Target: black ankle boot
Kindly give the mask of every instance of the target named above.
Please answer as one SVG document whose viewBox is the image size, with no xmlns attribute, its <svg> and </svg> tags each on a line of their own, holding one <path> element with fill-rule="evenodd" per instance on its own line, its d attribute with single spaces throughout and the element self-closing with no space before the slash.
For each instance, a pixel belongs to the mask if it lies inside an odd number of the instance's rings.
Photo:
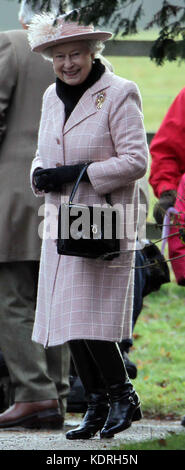
<svg viewBox="0 0 185 470">
<path fill-rule="evenodd" d="M 104 426 L 100 433 L 100 438 L 109 438 L 114 436 L 114 434 L 118 433 L 130 427 L 133 421 L 141 420 L 142 416 L 139 397 L 135 391 L 130 383 L 122 385 L 119 384 L 110 386 L 109 390 L 110 394 L 110 408 L 108 416 Z"/>
<path fill-rule="evenodd" d="M 66 433 L 66 438 L 71 440 L 76 439 L 89 439 L 95 436 L 96 433 L 101 430 L 107 418 L 108 412 L 109 411 L 108 398 L 104 397 L 100 394 L 92 393 L 89 397 L 88 403 L 88 407 L 85 415 L 79 427 Z"/>
</svg>

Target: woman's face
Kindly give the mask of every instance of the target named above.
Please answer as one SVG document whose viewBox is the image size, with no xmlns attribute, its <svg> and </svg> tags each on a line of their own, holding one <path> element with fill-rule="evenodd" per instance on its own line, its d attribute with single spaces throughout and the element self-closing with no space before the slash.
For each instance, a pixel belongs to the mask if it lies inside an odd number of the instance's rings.
<svg viewBox="0 0 185 470">
<path fill-rule="evenodd" d="M 59 45 L 53 48 L 53 63 L 54 71 L 58 78 L 67 84 L 73 86 L 78 85 L 84 82 L 88 75 L 92 67 L 92 62 L 94 58 L 94 54 L 91 53 L 86 45 L 85 41 L 76 41 L 68 43 Z"/>
</svg>

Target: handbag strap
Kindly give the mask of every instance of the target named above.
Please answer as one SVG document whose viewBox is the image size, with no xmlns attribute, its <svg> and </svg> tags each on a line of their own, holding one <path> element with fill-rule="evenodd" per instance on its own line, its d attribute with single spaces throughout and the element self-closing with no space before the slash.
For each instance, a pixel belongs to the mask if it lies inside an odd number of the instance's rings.
<svg viewBox="0 0 185 470">
<path fill-rule="evenodd" d="M 84 164 L 84 166 L 80 172 L 78 177 L 74 185 L 69 199 L 69 203 L 71 204 L 73 200 L 77 190 L 80 182 L 83 176 L 83 175 L 87 169 L 87 167 L 93 162 L 89 162 L 89 163 Z M 113 205 L 111 203 L 111 198 L 109 193 L 105 195 L 106 201 L 109 205 Z"/>
</svg>

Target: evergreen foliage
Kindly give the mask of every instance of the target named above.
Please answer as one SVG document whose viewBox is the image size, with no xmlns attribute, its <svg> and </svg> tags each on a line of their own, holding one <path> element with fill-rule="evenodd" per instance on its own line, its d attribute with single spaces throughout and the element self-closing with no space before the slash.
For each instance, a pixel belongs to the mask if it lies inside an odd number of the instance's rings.
<svg viewBox="0 0 185 470">
<path fill-rule="evenodd" d="M 59 14 L 66 12 L 69 7 L 76 10 L 70 18 L 75 20 L 78 14 L 78 19 L 86 24 L 92 23 L 96 26 L 105 26 L 109 25 L 109 29 L 114 33 L 114 38 L 118 35 L 124 37 L 128 35 L 137 33 L 139 21 L 145 16 L 144 5 L 144 0 L 59 0 Z M 154 27 L 159 29 L 158 37 L 151 50 L 151 59 L 155 61 L 158 65 L 162 65 L 166 61 L 173 61 L 178 59 L 182 60 L 185 59 L 185 6 L 179 6 L 177 0 L 173 5 L 166 0 L 161 0 L 161 7 L 151 18 L 144 28 L 146 31 Z M 49 12 L 52 0 L 26 0 L 34 5 L 41 2 L 41 9 L 43 5 Z"/>
</svg>

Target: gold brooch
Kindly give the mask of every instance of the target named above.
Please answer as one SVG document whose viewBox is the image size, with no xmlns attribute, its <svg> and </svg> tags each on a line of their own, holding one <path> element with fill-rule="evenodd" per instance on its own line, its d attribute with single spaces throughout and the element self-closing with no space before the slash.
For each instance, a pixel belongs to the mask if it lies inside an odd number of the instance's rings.
<svg viewBox="0 0 185 470">
<path fill-rule="evenodd" d="M 97 96 L 96 101 L 96 105 L 97 109 L 101 109 L 104 101 L 105 99 L 105 92 L 100 92 Z"/>
</svg>

